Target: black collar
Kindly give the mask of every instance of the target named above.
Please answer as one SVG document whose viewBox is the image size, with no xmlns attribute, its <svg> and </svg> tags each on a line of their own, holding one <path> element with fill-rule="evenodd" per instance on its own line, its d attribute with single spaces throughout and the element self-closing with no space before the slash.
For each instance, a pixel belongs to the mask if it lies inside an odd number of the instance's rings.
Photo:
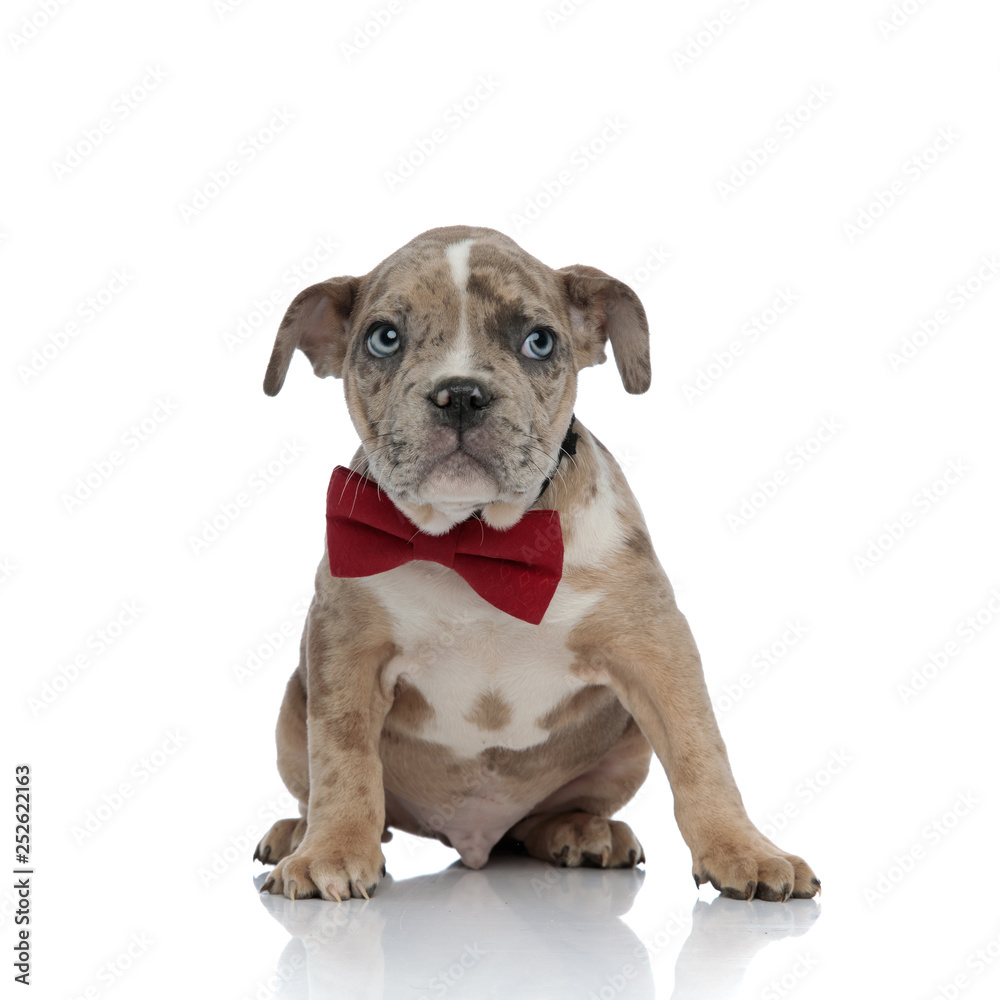
<svg viewBox="0 0 1000 1000">
<path fill-rule="evenodd" d="M 570 424 L 559 450 L 556 465 L 551 476 L 545 480 L 534 502 L 537 503 L 548 488 L 556 474 L 561 463 L 564 455 L 571 457 L 575 455 L 579 435 L 572 430 L 575 423 L 575 413 L 571 418 Z M 476 510 L 469 516 L 469 520 L 482 518 L 482 510 Z"/>
<path fill-rule="evenodd" d="M 564 455 L 571 457 L 575 455 L 579 436 L 573 429 L 575 422 L 575 413 L 571 418 L 570 424 L 559 450 L 558 454 L 556 467 L 550 477 L 545 480 L 535 501 L 536 504 L 548 488 L 552 481 L 560 465 Z"/>
</svg>

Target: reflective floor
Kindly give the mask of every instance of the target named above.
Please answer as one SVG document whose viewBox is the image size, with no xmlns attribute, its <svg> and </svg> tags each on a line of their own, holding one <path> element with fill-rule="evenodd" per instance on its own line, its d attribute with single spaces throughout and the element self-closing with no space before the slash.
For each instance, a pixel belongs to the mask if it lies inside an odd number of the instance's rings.
<svg viewBox="0 0 1000 1000">
<path fill-rule="evenodd" d="M 709 885 L 696 890 L 690 877 L 690 858 L 673 824 L 652 822 L 659 796 L 643 795 L 626 810 L 644 834 L 648 863 L 638 870 L 560 869 L 524 856 L 496 855 L 478 872 L 464 867 L 451 851 L 434 842 L 398 834 L 384 848 L 390 873 L 370 901 L 354 900 L 342 904 L 258 894 L 255 916 L 242 908 L 265 879 L 265 868 L 226 879 L 227 905 L 261 947 L 254 953 L 253 976 L 238 995 L 249 1000 L 327 1000 L 503 998 L 511 1000 L 639 1000 L 870 1000 L 901 997 L 917 1000 L 985 1000 L 1000 995 L 1000 924 L 993 899 L 955 862 L 990 849 L 995 811 L 983 806 L 984 825 L 969 823 L 912 863 L 885 855 L 877 828 L 867 823 L 850 837 L 844 812 L 838 828 L 802 816 L 791 838 L 813 862 L 825 885 L 821 898 L 781 903 L 722 899 Z"/>
<path fill-rule="evenodd" d="M 473 871 L 456 862 L 439 872 L 400 879 L 386 878 L 370 902 L 354 900 L 340 906 L 317 900 L 294 901 L 264 893 L 260 902 L 291 936 L 275 968 L 281 996 L 301 1000 L 337 996 L 360 998 L 407 997 L 587 998 L 728 997 L 740 996 L 747 970 L 760 950 L 808 933 L 821 914 L 821 905 L 810 899 L 781 904 L 698 899 L 688 912 L 668 912 L 657 931 L 644 935 L 624 919 L 647 888 L 645 871 L 560 870 L 528 858 L 495 856 L 483 870 Z M 811 960 L 807 956 L 787 982 L 807 976 Z M 670 994 L 661 987 L 669 977 L 673 980 Z M 670 970 L 660 960 L 670 956 Z"/>
</svg>

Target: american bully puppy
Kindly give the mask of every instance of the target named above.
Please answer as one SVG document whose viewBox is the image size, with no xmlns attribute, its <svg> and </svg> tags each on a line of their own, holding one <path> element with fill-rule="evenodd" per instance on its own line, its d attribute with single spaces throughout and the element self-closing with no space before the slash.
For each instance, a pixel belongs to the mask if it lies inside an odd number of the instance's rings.
<svg viewBox="0 0 1000 1000">
<path fill-rule="evenodd" d="M 573 415 L 578 371 L 604 361 L 608 341 L 627 391 L 642 394 L 650 385 L 649 336 L 643 307 L 630 287 L 590 266 L 550 269 L 493 229 L 451 226 L 424 232 L 362 277 L 334 277 L 297 294 L 280 325 L 263 386 L 270 396 L 279 392 L 295 349 L 304 352 L 319 377 L 340 377 L 361 445 L 347 469 L 335 470 L 328 493 L 326 551 L 319 566 L 297 669 L 289 681 L 277 724 L 278 772 L 300 804 L 301 816 L 275 822 L 254 855 L 274 868 L 262 888 L 289 897 L 368 898 L 385 869 L 381 844 L 394 828 L 439 838 L 473 868 L 482 867 L 500 840 L 516 841 L 534 856 L 564 866 L 633 867 L 645 857 L 628 825 L 611 818 L 641 787 L 654 750 L 669 777 L 679 829 L 691 850 L 696 885 L 708 881 L 726 896 L 780 901 L 816 895 L 821 885 L 808 865 L 764 838 L 747 817 L 712 710 L 694 640 L 654 551 L 638 505 L 613 457 Z"/>
</svg>

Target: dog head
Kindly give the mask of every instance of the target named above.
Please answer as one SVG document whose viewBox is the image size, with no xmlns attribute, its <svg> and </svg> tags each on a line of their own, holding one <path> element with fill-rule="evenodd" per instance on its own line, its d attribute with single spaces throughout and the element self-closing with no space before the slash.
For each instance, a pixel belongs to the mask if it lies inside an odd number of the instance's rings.
<svg viewBox="0 0 1000 1000">
<path fill-rule="evenodd" d="M 634 292 L 623 283 L 592 267 L 578 265 L 554 270 L 537 261 L 504 235 L 485 228 L 447 227 L 422 233 L 362 277 L 338 277 L 308 287 L 294 298 L 281 323 L 263 384 L 269 396 L 279 392 L 295 349 L 304 351 L 317 375 L 343 378 L 349 412 L 360 437 L 370 474 L 404 514 L 426 533 L 442 533 L 478 509 L 489 525 L 501 529 L 513 525 L 534 502 L 558 464 L 560 447 L 570 425 L 579 369 L 603 362 L 609 339 L 625 388 L 632 393 L 646 392 L 650 382 L 649 337 L 644 309 Z"/>
</svg>

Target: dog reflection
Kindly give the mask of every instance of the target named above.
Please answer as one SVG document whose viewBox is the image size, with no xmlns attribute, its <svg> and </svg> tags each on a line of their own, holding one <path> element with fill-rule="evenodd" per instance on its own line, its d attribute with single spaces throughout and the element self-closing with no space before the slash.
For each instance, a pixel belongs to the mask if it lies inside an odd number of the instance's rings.
<svg viewBox="0 0 1000 1000">
<path fill-rule="evenodd" d="M 274 972 L 282 997 L 304 1000 L 397 998 L 421 999 L 495 996 L 523 1000 L 564 996 L 580 1000 L 610 1000 L 621 995 L 649 1000 L 656 996 L 651 958 L 673 949 L 684 920 L 644 943 L 620 918 L 630 910 L 645 876 L 642 870 L 561 869 L 516 857 L 496 857 L 485 870 L 470 870 L 458 862 L 438 873 L 396 881 L 388 875 L 376 899 L 331 906 L 318 899 L 292 900 L 265 892 L 260 901 L 292 936 Z M 698 900 L 693 909 L 690 929 L 676 960 L 672 1000 L 725 1000 L 738 995 L 752 960 L 766 944 L 806 933 L 821 912 L 813 900 L 794 900 L 784 907 L 717 897 L 710 903 Z"/>
<path fill-rule="evenodd" d="M 499 857 L 483 870 L 470 870 L 458 862 L 439 873 L 397 881 L 388 876 L 372 902 L 356 901 L 333 906 L 319 899 L 294 900 L 264 892 L 260 898 L 266 909 L 294 936 L 279 961 L 276 977 L 285 983 L 281 995 L 316 1000 L 339 996 L 359 1000 L 405 996 L 420 1000 L 444 997 L 538 998 L 564 995 L 582 999 L 616 995 L 627 985 L 629 998 L 651 1000 L 655 995 L 648 953 L 638 937 L 619 917 L 630 909 L 645 875 L 641 870 L 561 869 L 524 859 Z"/>
</svg>

